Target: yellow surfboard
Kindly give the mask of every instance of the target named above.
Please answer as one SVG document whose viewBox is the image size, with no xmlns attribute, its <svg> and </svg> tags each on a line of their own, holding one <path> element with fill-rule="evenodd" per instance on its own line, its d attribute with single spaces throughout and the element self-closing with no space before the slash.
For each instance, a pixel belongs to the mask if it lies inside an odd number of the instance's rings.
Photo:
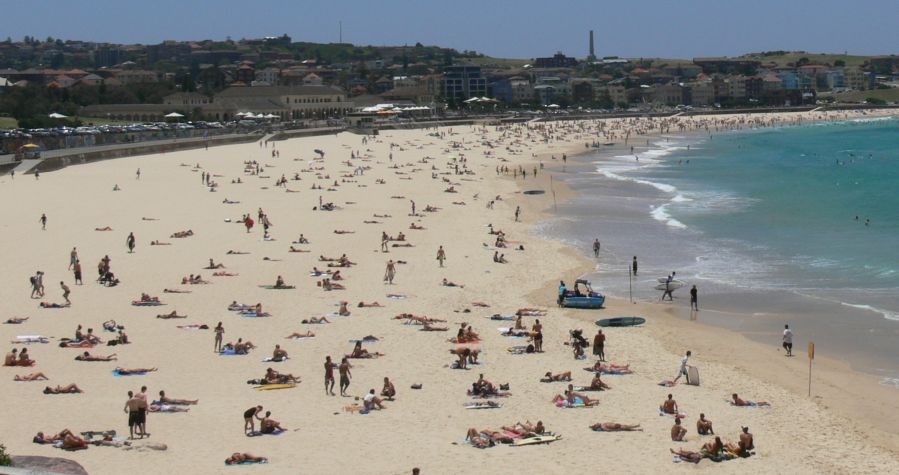
<svg viewBox="0 0 899 475">
<path fill-rule="evenodd" d="M 258 386 L 255 386 L 254 389 L 259 390 L 269 390 L 286 389 L 295 388 L 297 384 L 293 383 L 288 383 L 286 384 L 270 384 Z"/>
</svg>

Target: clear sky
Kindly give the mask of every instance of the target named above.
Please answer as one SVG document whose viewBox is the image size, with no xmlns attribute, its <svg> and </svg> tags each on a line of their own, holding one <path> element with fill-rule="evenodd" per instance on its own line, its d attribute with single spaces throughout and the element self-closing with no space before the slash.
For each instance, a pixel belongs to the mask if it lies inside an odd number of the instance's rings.
<svg viewBox="0 0 899 475">
<path fill-rule="evenodd" d="M 287 33 L 296 41 L 337 42 L 339 20 L 343 24 L 343 41 L 357 44 L 396 45 L 421 43 L 477 51 L 496 57 L 532 58 L 560 51 L 575 57 L 586 56 L 588 30 L 595 30 L 597 56 L 658 57 L 682 57 L 732 55 L 776 49 L 858 54 L 899 53 L 899 0 L 479 0 L 341 0 L 335 1 L 279 0 L 3 0 L 0 6 L 0 35 L 20 40 L 24 35 L 128 43 L 157 43 L 166 39 L 186 40 L 260 37 Z"/>
</svg>

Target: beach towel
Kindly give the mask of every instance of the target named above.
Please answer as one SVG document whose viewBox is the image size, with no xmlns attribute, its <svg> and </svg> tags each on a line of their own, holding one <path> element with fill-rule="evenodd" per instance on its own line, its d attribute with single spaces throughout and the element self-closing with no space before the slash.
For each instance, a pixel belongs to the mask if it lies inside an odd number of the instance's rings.
<svg viewBox="0 0 899 475">
<path fill-rule="evenodd" d="M 581 408 L 594 407 L 592 406 L 587 406 L 584 402 L 580 397 L 576 397 L 573 405 L 566 400 L 561 400 L 556 402 L 556 406 L 562 408 Z"/>
<path fill-rule="evenodd" d="M 684 419 L 687 417 L 687 414 L 685 413 L 669 414 L 663 411 L 662 410 L 661 408 L 657 408 L 657 409 L 659 416 L 672 416 L 677 418 Z"/>
<path fill-rule="evenodd" d="M 49 343 L 49 338 L 45 336 L 37 335 L 21 335 L 16 337 L 16 339 L 11 341 L 11 343 L 21 344 L 30 343 Z"/>
<path fill-rule="evenodd" d="M 386 298 L 397 300 L 401 300 L 406 298 L 406 296 L 402 294 L 387 294 Z"/>
<path fill-rule="evenodd" d="M 112 374 L 117 377 L 134 376 L 141 375 L 145 375 L 148 373 L 144 372 L 136 372 L 128 373 L 124 374 L 117 371 L 118 370 L 114 370 L 113 369 Z"/>
<path fill-rule="evenodd" d="M 606 389 L 598 388 L 592 388 L 580 386 L 574 386 L 574 390 L 576 391 L 583 392 L 596 392 L 603 391 Z"/>
<path fill-rule="evenodd" d="M 240 462 L 231 464 L 225 463 L 226 466 L 240 465 L 259 464 L 264 464 L 268 463 L 268 459 L 261 459 L 263 460 L 255 461 L 245 460 Z"/>
<path fill-rule="evenodd" d="M 502 404 L 497 402 L 489 401 L 484 401 L 482 402 L 472 402 L 464 404 L 465 409 L 490 409 L 501 408 Z"/>
<path fill-rule="evenodd" d="M 285 361 L 290 358 L 286 357 L 282 358 L 284 359 L 274 359 L 273 357 L 269 356 L 270 357 L 266 357 L 261 360 L 263 362 L 280 362 Z"/>
<path fill-rule="evenodd" d="M 239 353 L 235 351 L 237 350 L 231 349 L 222 349 L 222 351 L 218 354 L 221 356 L 243 356 L 248 354 L 246 353 Z"/>
<path fill-rule="evenodd" d="M 240 311 L 239 316 L 249 318 L 259 318 L 270 317 L 271 313 L 265 312 L 258 314 L 254 312 L 241 312 Z"/>
<path fill-rule="evenodd" d="M 268 433 L 264 433 L 260 431 L 253 431 L 246 434 L 249 437 L 264 436 L 262 435 L 276 436 L 280 435 L 286 432 L 287 431 L 281 430 L 275 430 L 275 431 Z"/>
<path fill-rule="evenodd" d="M 180 408 L 175 408 L 174 405 L 164 404 L 159 406 L 158 410 L 152 412 L 157 413 L 166 413 L 185 412 L 190 410 L 187 407 L 186 410 L 180 410 Z"/>
</svg>

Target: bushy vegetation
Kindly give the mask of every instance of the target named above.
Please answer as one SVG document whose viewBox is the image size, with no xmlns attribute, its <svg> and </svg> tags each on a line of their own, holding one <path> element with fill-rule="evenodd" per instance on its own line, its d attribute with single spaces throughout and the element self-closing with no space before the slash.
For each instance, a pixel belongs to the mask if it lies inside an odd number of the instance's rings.
<svg viewBox="0 0 899 475">
<path fill-rule="evenodd" d="M 6 447 L 0 443 L 0 466 L 12 466 L 12 462 L 11 457 L 6 451 Z"/>
</svg>

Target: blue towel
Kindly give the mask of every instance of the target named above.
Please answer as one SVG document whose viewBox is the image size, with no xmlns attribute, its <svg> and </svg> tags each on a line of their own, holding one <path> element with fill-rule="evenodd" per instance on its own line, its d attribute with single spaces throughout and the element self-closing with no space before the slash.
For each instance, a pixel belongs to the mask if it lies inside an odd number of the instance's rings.
<svg viewBox="0 0 899 475">
<path fill-rule="evenodd" d="M 111 373 L 115 376 L 119 377 L 130 376 L 141 375 L 145 375 L 148 373 L 144 372 L 134 373 L 122 374 L 115 370 Z"/>
</svg>

